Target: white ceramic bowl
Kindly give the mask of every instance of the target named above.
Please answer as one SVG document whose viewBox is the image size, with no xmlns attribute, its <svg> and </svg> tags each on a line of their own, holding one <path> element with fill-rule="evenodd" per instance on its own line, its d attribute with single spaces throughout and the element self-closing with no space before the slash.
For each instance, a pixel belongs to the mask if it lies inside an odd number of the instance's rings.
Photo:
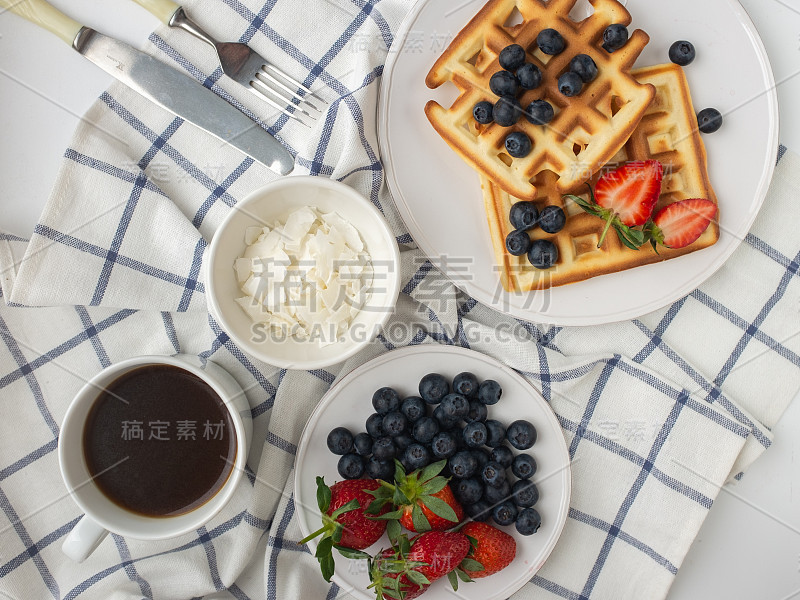
<svg viewBox="0 0 800 600">
<path fill-rule="evenodd" d="M 398 245 L 382 215 L 370 202 L 349 186 L 323 177 L 290 177 L 277 180 L 253 192 L 235 206 L 214 235 L 205 264 L 206 297 L 210 313 L 220 326 L 241 349 L 257 359 L 282 368 L 310 370 L 321 368 L 344 361 L 373 340 L 394 310 L 400 283 Z M 234 300 L 242 296 L 234 269 L 234 262 L 245 251 L 245 232 L 248 227 L 283 222 L 294 211 L 307 205 L 325 212 L 335 212 L 348 221 L 358 230 L 371 257 L 375 274 L 371 297 L 356 317 L 343 339 L 324 347 L 314 340 L 300 340 L 294 337 L 269 335 L 269 329 L 254 330 L 253 321 Z"/>
</svg>

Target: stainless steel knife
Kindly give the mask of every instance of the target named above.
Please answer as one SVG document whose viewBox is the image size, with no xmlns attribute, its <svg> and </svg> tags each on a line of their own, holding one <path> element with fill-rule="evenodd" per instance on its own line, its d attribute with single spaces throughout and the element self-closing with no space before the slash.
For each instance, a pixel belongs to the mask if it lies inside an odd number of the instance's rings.
<svg viewBox="0 0 800 600">
<path fill-rule="evenodd" d="M 149 100 L 240 150 L 277 173 L 285 175 L 293 171 L 294 161 L 291 155 L 276 139 L 243 113 L 187 75 L 128 45 L 82 25 L 61 12 L 44 0 L 0 0 L 0 6 L 46 29 L 59 37 L 99 67 Z"/>
</svg>

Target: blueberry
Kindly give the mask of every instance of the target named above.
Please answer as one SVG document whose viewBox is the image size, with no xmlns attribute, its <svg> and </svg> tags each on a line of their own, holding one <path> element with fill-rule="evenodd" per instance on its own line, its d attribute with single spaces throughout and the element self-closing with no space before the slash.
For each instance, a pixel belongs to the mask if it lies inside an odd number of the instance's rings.
<svg viewBox="0 0 800 600">
<path fill-rule="evenodd" d="M 498 463 L 505 469 L 509 468 L 512 464 L 514 457 L 514 455 L 510 448 L 505 445 L 500 445 L 492 450 L 491 456 L 491 460 Z"/>
<path fill-rule="evenodd" d="M 540 239 L 533 241 L 528 252 L 528 260 L 535 268 L 543 270 L 548 269 L 555 265 L 558 261 L 559 255 L 558 248 L 549 240 Z"/>
<path fill-rule="evenodd" d="M 539 224 L 542 230 L 549 234 L 554 234 L 560 232 L 564 227 L 566 223 L 566 216 L 562 208 L 555 206 L 546 206 L 541 212 L 539 220 Z"/>
<path fill-rule="evenodd" d="M 477 400 L 470 400 L 470 409 L 466 419 L 467 422 L 483 422 L 487 419 L 488 411 L 487 406 Z"/>
<path fill-rule="evenodd" d="M 515 158 L 523 158 L 529 155 L 533 148 L 533 144 L 529 136 L 523 132 L 513 132 L 505 138 L 505 148 L 509 155 Z"/>
<path fill-rule="evenodd" d="M 681 66 L 686 66 L 693 62 L 696 56 L 696 51 L 693 44 L 684 40 L 674 42 L 669 50 L 669 57 L 672 62 Z"/>
<path fill-rule="evenodd" d="M 506 479 L 500 487 L 496 487 L 489 485 L 484 485 L 484 499 L 492 506 L 510 499 L 511 497 L 511 486 Z"/>
<path fill-rule="evenodd" d="M 402 412 L 396 410 L 389 413 L 384 416 L 382 424 L 383 430 L 386 435 L 393 437 L 398 436 L 406 430 L 407 424 L 407 420 L 405 416 Z"/>
<path fill-rule="evenodd" d="M 529 230 L 536 226 L 539 216 L 539 212 L 535 204 L 529 201 L 521 201 L 512 205 L 509 214 L 509 218 L 512 226 L 518 230 Z M 476 382 L 476 394 L 477 392 L 477 380 Z"/>
<path fill-rule="evenodd" d="M 723 118 L 720 112 L 713 108 L 706 108 L 698 113 L 697 118 L 700 132 L 708 134 L 718 131 L 721 127 L 723 122 Z"/>
<path fill-rule="evenodd" d="M 419 393 L 423 400 L 429 404 L 438 404 L 449 392 L 449 385 L 447 381 L 442 375 L 435 373 L 431 373 L 422 378 L 419 384 Z"/>
<path fill-rule="evenodd" d="M 537 437 L 537 432 L 533 424 L 524 420 L 517 420 L 510 424 L 506 433 L 506 437 L 513 447 L 519 450 L 525 450 L 530 448 L 535 444 Z"/>
<path fill-rule="evenodd" d="M 367 433 L 361 432 L 354 437 L 354 448 L 359 455 L 366 457 L 371 455 L 372 453 L 373 438 Z"/>
<path fill-rule="evenodd" d="M 526 480 L 518 480 L 512 487 L 512 494 L 514 502 L 518 507 L 523 508 L 531 507 L 535 505 L 539 498 L 539 492 L 537 487 L 533 482 Z"/>
<path fill-rule="evenodd" d="M 627 43 L 629 36 L 627 28 L 621 24 L 612 24 L 606 28 L 603 34 L 603 40 L 604 42 L 602 46 L 607 52 L 611 53 L 623 47 Z"/>
<path fill-rule="evenodd" d="M 463 372 L 456 376 L 453 381 L 453 390 L 457 393 L 467 398 L 474 398 L 477 394 L 479 383 L 477 377 L 473 374 L 469 372 Z"/>
<path fill-rule="evenodd" d="M 507 236 L 505 244 L 509 254 L 513 256 L 523 256 L 528 253 L 531 244 L 531 240 L 527 232 L 523 230 L 514 230 Z"/>
<path fill-rule="evenodd" d="M 490 461 L 490 455 L 487 450 L 482 448 L 478 448 L 471 451 L 471 452 L 476 459 L 478 465 L 478 469 L 482 470 L 485 465 Z"/>
<path fill-rule="evenodd" d="M 409 423 L 414 423 L 422 417 L 426 415 L 426 403 L 419 397 L 413 396 L 405 399 L 400 406 L 400 411 L 406 418 Z"/>
<path fill-rule="evenodd" d="M 567 97 L 573 97 L 578 95 L 581 91 L 583 86 L 583 82 L 580 76 L 572 72 L 566 72 L 559 77 L 558 82 L 558 88 L 561 94 Z"/>
<path fill-rule="evenodd" d="M 564 51 L 566 47 L 566 42 L 559 32 L 554 29 L 549 28 L 540 32 L 537 37 L 537 45 L 542 52 L 549 55 L 557 55 Z"/>
<path fill-rule="evenodd" d="M 463 450 L 457 452 L 448 460 L 448 464 L 454 477 L 461 479 L 470 478 L 478 471 L 478 464 L 476 458 L 468 451 Z"/>
<path fill-rule="evenodd" d="M 525 113 L 527 120 L 531 123 L 537 125 L 545 125 L 551 122 L 556 114 L 551 104 L 544 100 L 534 100 L 528 107 Z"/>
<path fill-rule="evenodd" d="M 526 63 L 516 70 L 516 74 L 520 87 L 525 90 L 530 90 L 538 88 L 541 84 L 543 80 L 543 76 L 539 68 L 534 64 L 530 63 Z"/>
<path fill-rule="evenodd" d="M 397 436 L 392 437 L 394 444 L 398 451 L 402 451 L 415 442 L 415 441 L 408 431 L 405 432 Z"/>
<path fill-rule="evenodd" d="M 504 442 L 506 434 L 506 429 L 498 420 L 487 420 L 485 423 L 487 430 L 487 440 L 486 445 L 492 448 L 495 448 L 499 446 Z"/>
<path fill-rule="evenodd" d="M 534 475 L 537 469 L 537 465 L 535 460 L 532 456 L 525 454 L 521 454 L 514 457 L 511 467 L 513 474 L 520 479 L 528 479 Z"/>
<path fill-rule="evenodd" d="M 366 422 L 366 430 L 369 435 L 374 439 L 380 438 L 384 435 L 382 423 L 383 423 L 383 416 L 377 413 L 375 413 L 368 418 Z"/>
<path fill-rule="evenodd" d="M 468 515 L 472 520 L 481 522 L 486 521 L 491 514 L 491 509 L 489 504 L 483 500 L 479 500 L 471 504 L 466 504 L 465 509 Z"/>
<path fill-rule="evenodd" d="M 398 410 L 400 403 L 400 398 L 397 392 L 393 388 L 385 387 L 376 391 L 373 395 L 372 400 L 372 404 L 376 412 L 379 414 L 385 415 L 390 412 Z"/>
<path fill-rule="evenodd" d="M 327 446 L 331 453 L 338 455 L 344 455 L 350 452 L 353 448 L 354 439 L 353 436 L 349 430 L 343 427 L 336 427 L 327 435 Z"/>
<path fill-rule="evenodd" d="M 465 418 L 469 411 L 469 402 L 463 395 L 451 393 L 446 396 L 445 397 L 440 405 L 445 415 L 458 420 Z"/>
<path fill-rule="evenodd" d="M 467 424 L 464 428 L 462 433 L 463 439 L 467 447 L 472 448 L 477 448 L 482 446 L 486 443 L 488 436 L 486 425 L 482 422 L 478 421 L 474 421 Z"/>
<path fill-rule="evenodd" d="M 353 453 L 343 455 L 339 460 L 337 467 L 339 475 L 345 479 L 358 479 L 364 474 L 365 466 L 363 457 Z"/>
<path fill-rule="evenodd" d="M 538 512 L 532 508 L 525 508 L 520 511 L 515 524 L 517 531 L 522 535 L 531 535 L 537 532 L 541 524 L 541 518 Z"/>
<path fill-rule="evenodd" d="M 507 483 L 505 469 L 498 463 L 491 461 L 485 466 L 484 466 L 481 472 L 481 478 L 487 485 L 498 488 L 502 487 L 504 483 Z"/>
<path fill-rule="evenodd" d="M 596 79 L 598 72 L 597 65 L 591 57 L 585 54 L 579 54 L 570 61 L 570 70 L 578 75 L 584 83 L 588 83 Z"/>
<path fill-rule="evenodd" d="M 515 96 L 519 89 L 519 82 L 515 75 L 507 71 L 498 71 L 491 76 L 489 83 L 490 90 L 498 96 Z"/>
<path fill-rule="evenodd" d="M 439 432 L 433 439 L 431 443 L 431 450 L 433 455 L 438 459 L 448 458 L 454 455 L 457 450 L 456 442 L 454 436 L 448 432 Z"/>
<path fill-rule="evenodd" d="M 455 427 L 459 423 L 460 419 L 457 417 L 446 414 L 441 404 L 433 411 L 433 416 L 438 423 L 442 431 L 449 430 Z"/>
<path fill-rule="evenodd" d="M 499 55 L 499 61 L 502 68 L 510 71 L 514 71 L 523 65 L 526 59 L 526 54 L 524 48 L 517 44 L 512 44 L 502 50 Z"/>
<path fill-rule="evenodd" d="M 421 444 L 415 443 L 408 446 L 403 453 L 403 463 L 408 465 L 411 471 L 424 468 L 430 463 L 430 454 L 427 448 Z"/>
<path fill-rule="evenodd" d="M 480 385 L 478 393 L 478 399 L 483 403 L 487 405 L 493 405 L 498 402 L 502 394 L 502 389 L 498 382 L 491 380 L 485 380 Z"/>
<path fill-rule="evenodd" d="M 473 117 L 477 123 L 485 125 L 489 124 L 493 122 L 493 111 L 494 107 L 492 103 L 487 101 L 482 101 L 477 103 L 473 109 Z"/>
<path fill-rule="evenodd" d="M 502 96 L 494 106 L 493 115 L 494 120 L 499 126 L 508 127 L 515 125 L 519 120 L 522 114 L 522 108 L 520 102 L 513 96 Z"/>
<path fill-rule="evenodd" d="M 516 521 L 518 514 L 518 510 L 514 503 L 509 501 L 505 501 L 494 508 L 492 515 L 495 522 L 501 526 L 507 526 L 512 524 Z"/>
<path fill-rule="evenodd" d="M 373 456 L 367 461 L 365 471 L 366 475 L 370 478 L 374 479 L 378 479 L 389 482 L 393 482 L 394 480 L 395 466 L 392 460 L 379 460 Z"/>
<path fill-rule="evenodd" d="M 474 478 L 461 479 L 451 486 L 454 494 L 461 504 L 465 506 L 477 503 L 483 496 L 483 491 L 484 487 L 481 482 Z"/>
<path fill-rule="evenodd" d="M 373 456 L 379 460 L 392 460 L 397 454 L 397 450 L 392 439 L 389 437 L 382 437 L 375 440 L 373 447 Z"/>
<path fill-rule="evenodd" d="M 414 425 L 412 431 L 412 437 L 418 442 L 422 444 L 430 444 L 435 435 L 439 433 L 440 429 L 439 423 L 435 419 L 426 416 L 418 420 Z"/>
</svg>

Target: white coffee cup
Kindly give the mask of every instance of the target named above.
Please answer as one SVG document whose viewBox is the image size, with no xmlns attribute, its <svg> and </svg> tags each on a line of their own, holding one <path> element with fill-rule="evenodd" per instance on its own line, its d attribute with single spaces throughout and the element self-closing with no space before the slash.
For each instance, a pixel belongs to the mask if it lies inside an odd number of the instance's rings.
<svg viewBox="0 0 800 600">
<path fill-rule="evenodd" d="M 232 496 L 244 470 L 252 432 L 252 420 L 251 411 L 244 393 L 234 378 L 219 366 L 209 361 L 204 361 L 195 356 L 178 354 L 173 356 L 140 356 L 111 365 L 94 377 L 79 391 L 66 412 L 59 437 L 58 452 L 61 474 L 71 496 L 85 514 L 64 541 L 62 549 L 65 554 L 80 563 L 91 554 L 110 531 L 123 536 L 144 540 L 160 540 L 184 534 L 199 528 L 217 514 Z M 207 383 L 220 397 L 229 411 L 237 439 L 236 455 L 231 474 L 220 490 L 205 503 L 186 513 L 174 516 L 147 517 L 127 510 L 106 497 L 93 481 L 84 456 L 83 445 L 84 426 L 91 407 L 102 391 L 111 383 L 127 372 L 148 365 L 171 365 L 188 371 Z"/>
</svg>

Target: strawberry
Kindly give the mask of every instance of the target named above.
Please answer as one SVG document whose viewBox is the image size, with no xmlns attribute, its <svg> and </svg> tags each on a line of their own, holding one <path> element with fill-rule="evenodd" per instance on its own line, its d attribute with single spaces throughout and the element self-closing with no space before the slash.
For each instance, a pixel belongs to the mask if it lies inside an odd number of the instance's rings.
<svg viewBox="0 0 800 600">
<path fill-rule="evenodd" d="M 322 527 L 299 542 L 303 544 L 322 534 L 315 555 L 320 564 L 323 576 L 329 582 L 334 572 L 333 547 L 348 558 L 368 558 L 367 554 L 360 551 L 374 544 L 383 534 L 386 528 L 386 521 L 374 519 L 365 515 L 365 511 L 373 501 L 373 497 L 368 493 L 380 488 L 378 480 L 370 479 L 347 480 L 336 483 L 329 488 L 322 477 L 317 477 L 317 501 L 322 517 Z M 386 512 L 388 506 L 381 511 Z"/>
<path fill-rule="evenodd" d="M 470 577 L 475 579 L 490 576 L 506 568 L 514 560 L 516 553 L 516 542 L 512 536 L 486 523 L 473 521 L 464 525 L 460 531 L 470 539 L 472 547 L 467 559 L 462 562 L 461 569 Z"/>
<path fill-rule="evenodd" d="M 396 520 L 409 531 L 416 532 L 448 530 L 458 524 L 464 519 L 464 510 L 456 499 L 445 478 L 439 475 L 447 462 L 443 460 L 407 475 L 401 463 L 396 460 L 395 484 L 381 482 L 379 489 L 371 494 L 376 498 L 367 511 L 368 514 L 376 514 L 390 504 L 394 505 L 395 510 L 382 515 L 379 519 L 390 520 L 389 535 L 393 540 L 399 533 L 399 529 L 391 522 Z"/>
<path fill-rule="evenodd" d="M 685 247 L 695 242 L 706 230 L 717 213 L 717 206 L 712 202 L 706 199 L 687 199 L 669 205 L 660 210 L 653 218 L 646 228 L 654 248 L 659 244 L 676 249 Z"/>
<path fill-rule="evenodd" d="M 642 162 L 629 162 L 619 168 L 604 175 L 597 183 L 594 190 L 590 189 L 591 199 L 587 201 L 577 196 L 571 195 L 567 196 L 587 212 L 606 220 L 606 226 L 599 240 L 598 247 L 602 246 L 609 228 L 613 227 L 622 243 L 629 248 L 637 249 L 646 242 L 645 234 L 640 230 L 635 228 L 648 222 L 660 197 L 663 168 L 659 161 L 649 160 Z"/>
<path fill-rule="evenodd" d="M 433 582 L 451 573 L 465 558 L 470 550 L 470 542 L 463 533 L 453 532 L 430 531 L 419 535 L 411 541 L 404 535 L 398 536 L 394 547 L 381 552 L 370 567 L 371 588 L 375 588 L 378 599 L 409 600 L 418 596 Z"/>
</svg>

